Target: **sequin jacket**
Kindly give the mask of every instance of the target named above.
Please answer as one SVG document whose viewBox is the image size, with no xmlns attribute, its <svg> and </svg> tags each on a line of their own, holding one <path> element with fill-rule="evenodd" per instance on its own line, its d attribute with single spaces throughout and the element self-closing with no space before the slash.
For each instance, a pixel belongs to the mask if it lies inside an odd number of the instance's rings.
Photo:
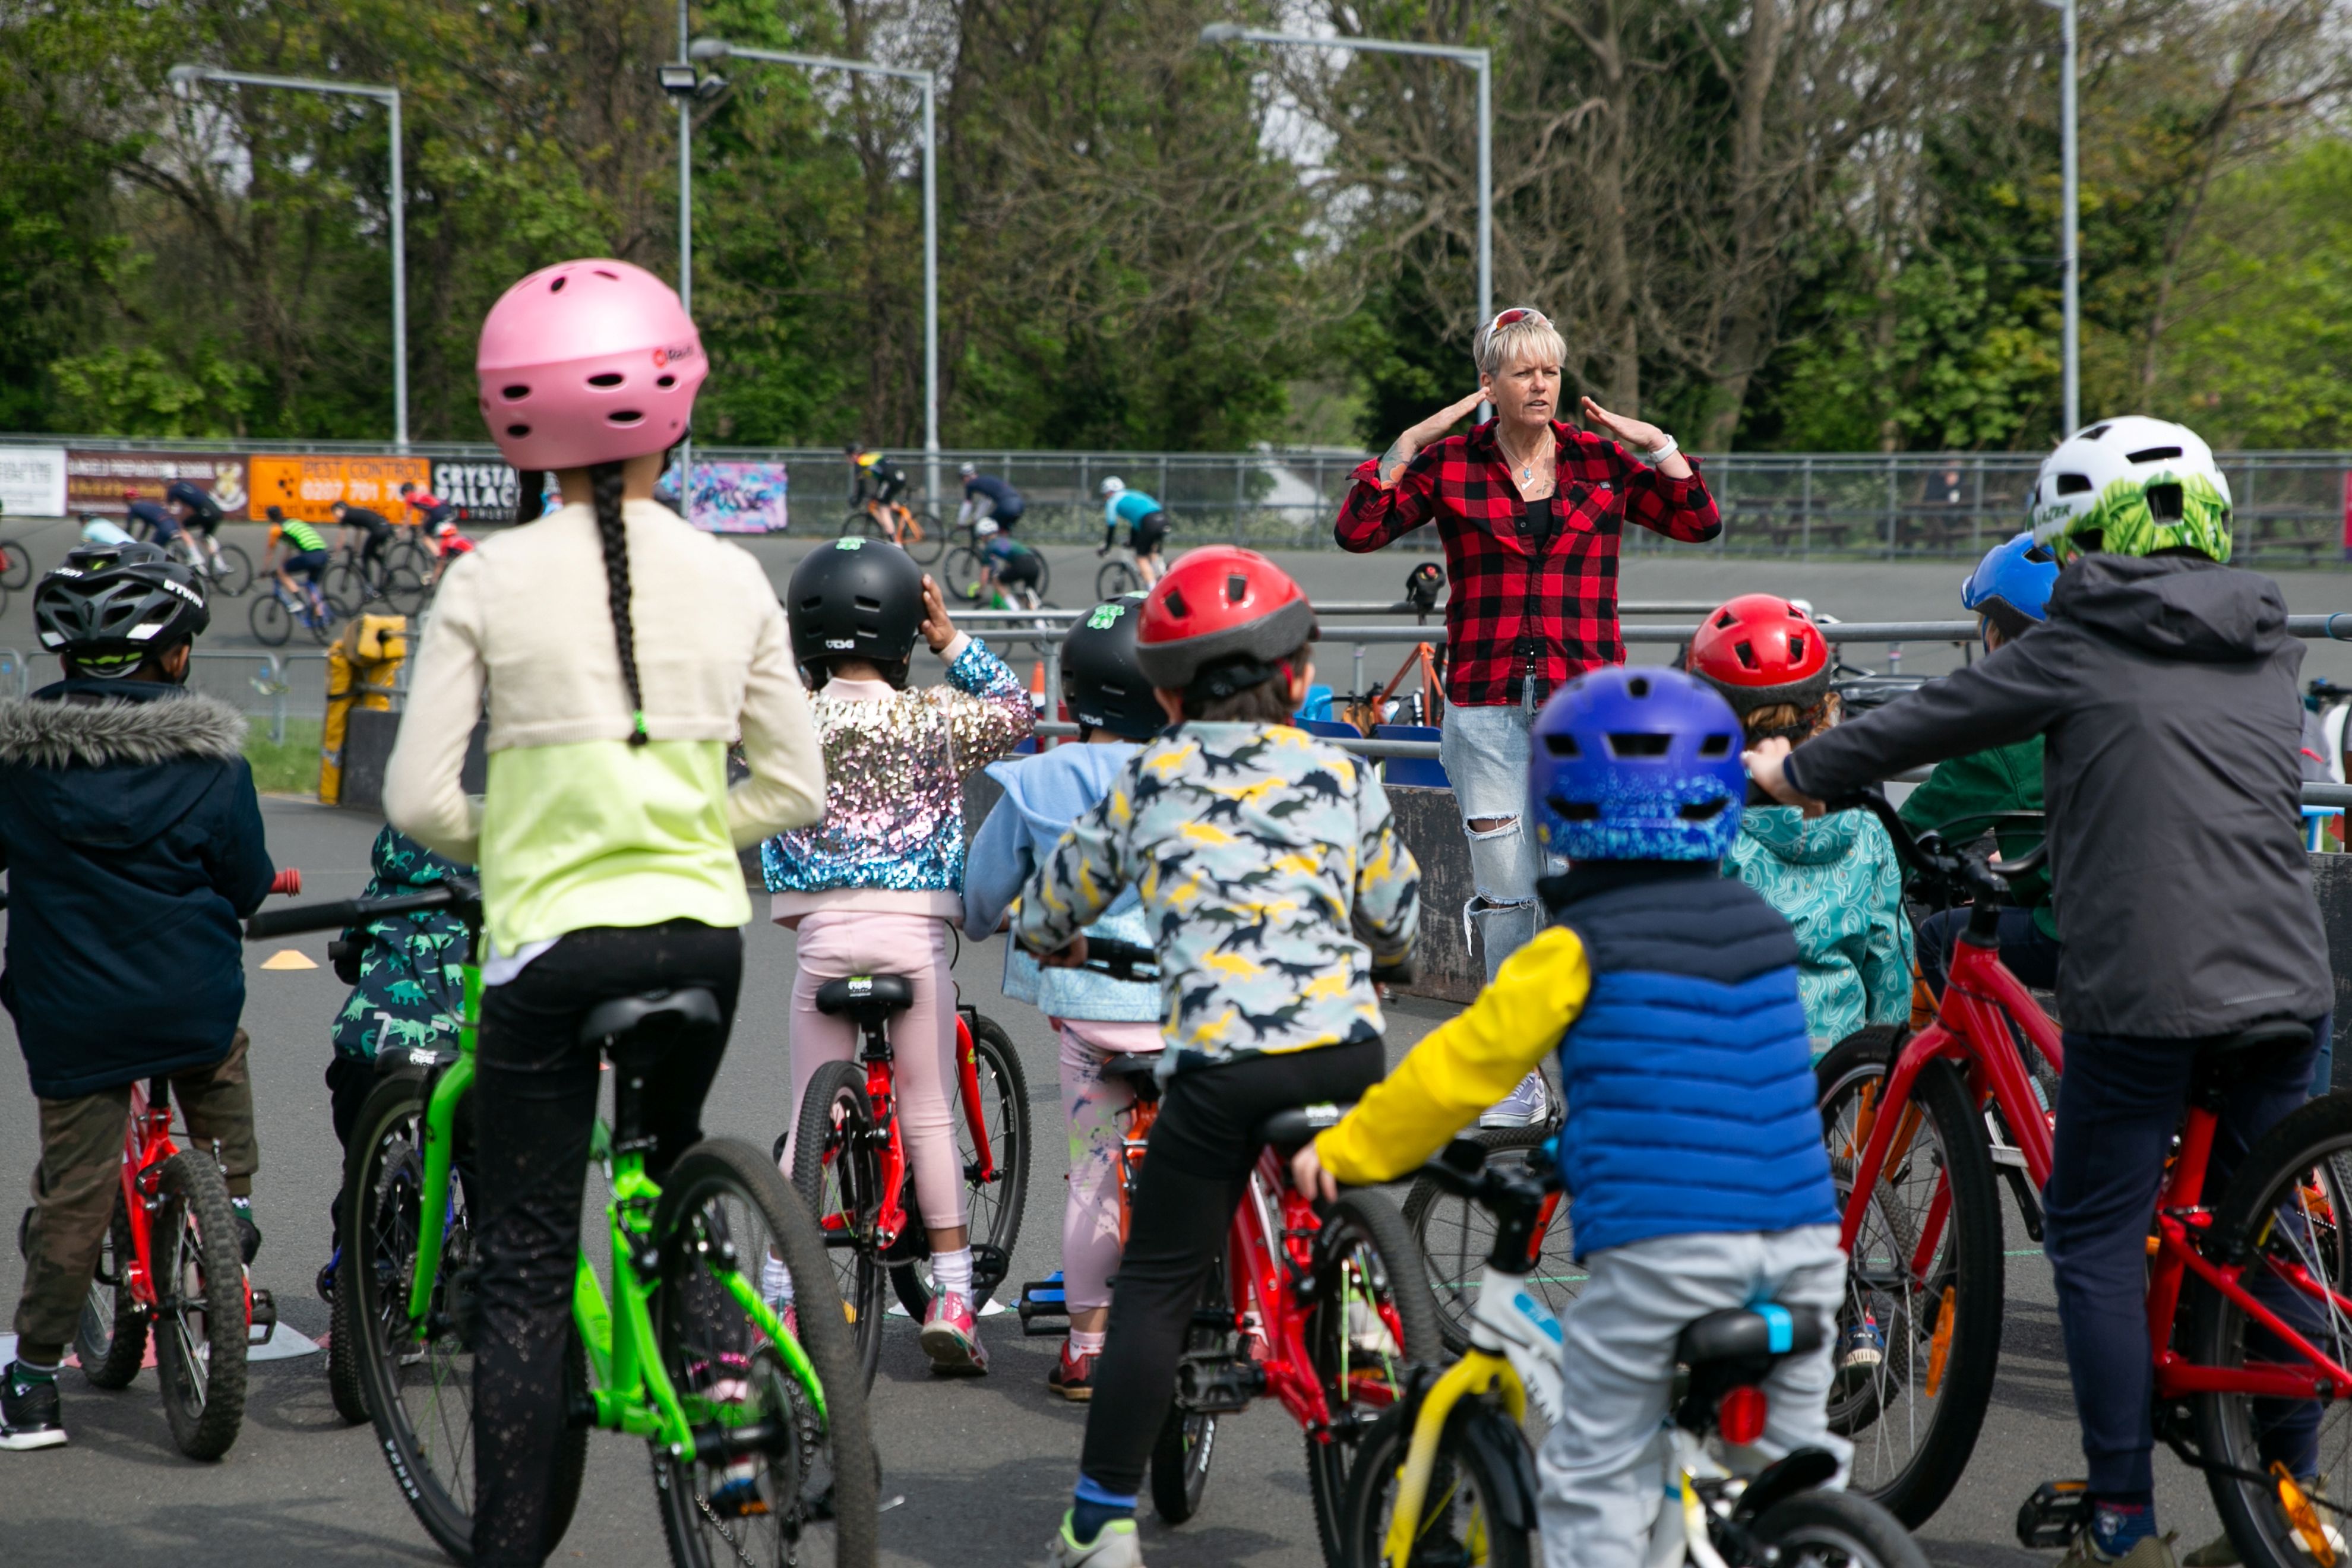
<svg viewBox="0 0 2352 1568">
<path fill-rule="evenodd" d="M 1031 952 L 1055 952 L 1112 905 L 1124 884 L 1136 886 L 1160 958 L 1163 1033 L 1171 1049 L 1214 1061 L 1264 1052 L 1286 1052 L 1372 1037 L 1385 1029 L 1370 968 L 1408 954 L 1418 931 L 1419 875 L 1380 782 L 1341 752 L 1291 726 L 1191 721 L 1149 742 L 1097 805 L 1079 816 L 1024 888 L 1013 931 Z"/>
<path fill-rule="evenodd" d="M 762 843 L 761 856 L 765 885 L 774 892 L 816 893 L 852 889 L 961 894 L 966 844 L 961 786 L 965 776 L 1009 752 L 1034 729 L 1034 713 L 1013 672 L 978 639 L 966 637 L 946 668 L 946 686 L 893 692 L 882 700 L 846 700 L 829 686 L 814 693 L 811 704 L 827 769 L 826 815 L 815 826 L 781 833 Z"/>
</svg>

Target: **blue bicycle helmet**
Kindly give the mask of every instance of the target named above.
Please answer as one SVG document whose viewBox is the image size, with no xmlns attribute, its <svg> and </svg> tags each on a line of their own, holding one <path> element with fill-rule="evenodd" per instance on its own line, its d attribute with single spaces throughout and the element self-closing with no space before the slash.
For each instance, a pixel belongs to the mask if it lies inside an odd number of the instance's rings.
<svg viewBox="0 0 2352 1568">
<path fill-rule="evenodd" d="M 2007 638 L 2014 638 L 2047 618 L 2047 602 L 2060 572 L 2054 556 L 2029 532 L 2021 532 L 1989 552 L 1962 584 L 1963 606 L 1990 620 Z"/>
<path fill-rule="evenodd" d="M 1738 832 L 1748 784 L 1740 755 L 1740 723 L 1726 699 L 1701 681 L 1671 668 L 1611 667 L 1593 671 L 1552 696 L 1532 726 L 1528 794 L 1538 841 L 1549 853 L 1576 860 L 1719 860 L 1730 851 Z"/>
</svg>

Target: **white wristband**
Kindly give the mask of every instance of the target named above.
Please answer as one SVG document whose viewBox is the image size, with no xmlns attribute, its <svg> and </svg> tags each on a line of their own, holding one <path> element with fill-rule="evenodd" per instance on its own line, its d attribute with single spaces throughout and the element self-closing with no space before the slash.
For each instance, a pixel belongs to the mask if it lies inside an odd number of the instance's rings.
<svg viewBox="0 0 2352 1568">
<path fill-rule="evenodd" d="M 1634 454 L 1638 460 L 1654 469 L 1677 454 L 1679 449 L 1676 440 L 1670 433 L 1663 436 L 1663 444 L 1652 451 Z"/>
</svg>

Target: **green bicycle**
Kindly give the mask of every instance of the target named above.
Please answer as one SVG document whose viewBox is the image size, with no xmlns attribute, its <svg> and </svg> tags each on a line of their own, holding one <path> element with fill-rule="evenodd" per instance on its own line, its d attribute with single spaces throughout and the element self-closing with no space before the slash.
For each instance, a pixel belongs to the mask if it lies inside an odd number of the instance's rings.
<svg viewBox="0 0 2352 1568">
<path fill-rule="evenodd" d="M 591 1011 L 582 1033 L 612 1059 L 614 1119 L 595 1128 L 590 1153 L 608 1177 L 612 1297 L 583 1254 L 578 1262 L 566 1384 L 572 1415 L 549 1500 L 548 1550 L 561 1541 L 577 1502 L 590 1426 L 646 1438 L 666 1536 L 677 1568 L 805 1563 L 865 1568 L 876 1562 L 879 1479 L 849 1326 L 832 1313 L 784 1320 L 760 1275 L 779 1266 L 813 1296 L 830 1277 L 823 1239 L 770 1160 L 741 1141 L 709 1138 L 683 1152 L 658 1184 L 646 1173 L 638 1108 L 644 1081 L 668 1047 L 723 1026 L 717 1001 L 708 990 L 687 988 L 608 1001 Z M 474 1079 L 481 978 L 468 960 L 457 1047 L 453 1053 L 393 1041 L 377 1057 L 381 1082 L 365 1103 L 348 1148 L 334 1334 L 350 1336 L 360 1383 L 385 1458 L 420 1523 L 455 1563 L 472 1561 L 474 1355 L 480 1331 L 470 1117 L 460 1113 Z M 482 911 L 478 886 L 455 878 L 417 894 L 320 904 L 254 916 L 249 939 L 349 927 L 433 908 L 457 913 L 478 952 Z"/>
</svg>

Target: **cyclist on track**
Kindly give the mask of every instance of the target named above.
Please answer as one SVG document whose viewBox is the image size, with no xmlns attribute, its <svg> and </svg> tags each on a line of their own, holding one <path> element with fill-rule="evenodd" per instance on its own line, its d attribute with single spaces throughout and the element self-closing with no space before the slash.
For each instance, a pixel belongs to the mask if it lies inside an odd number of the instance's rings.
<svg viewBox="0 0 2352 1568">
<path fill-rule="evenodd" d="M 1160 547 L 1169 530 L 1169 521 L 1159 502 L 1146 493 L 1128 488 L 1122 479 L 1115 476 L 1103 479 L 1099 491 L 1105 501 L 1105 541 L 1096 554 L 1102 557 L 1116 544 L 1118 529 L 1123 521 L 1129 526 L 1132 549 L 1139 572 L 1147 588 L 1156 584 L 1160 575 Z"/>
<path fill-rule="evenodd" d="M 708 365 L 693 323 L 670 287 L 633 264 L 599 258 L 560 263 L 526 276 L 491 307 L 477 350 L 480 395 L 500 452 L 522 477 L 523 521 L 456 563 L 440 588 L 384 784 L 390 823 L 450 861 L 480 866 L 486 934 L 475 1102 L 480 1333 L 475 1375 L 475 1563 L 484 1568 L 541 1563 L 558 1447 L 570 1419 L 564 1374 L 583 1189 L 600 1086 L 598 1053 L 578 1038 L 587 1013 L 604 1001 L 680 985 L 709 986 L 730 1019 L 741 975 L 741 929 L 752 913 L 736 851 L 822 812 L 824 775 L 782 612 L 765 574 L 747 552 L 693 528 L 650 499 L 669 447 L 682 437 Z M 680 1049 L 649 1077 L 644 1107 L 656 1179 L 693 1142 L 724 1044 Z M 468 799 L 459 773 L 487 694 L 488 768 L 487 795 Z M 639 420 L 614 425 L 604 376 L 627 377 Z M 543 471 L 559 470 L 569 505 L 534 522 Z M 749 776 L 728 784 L 730 741 L 739 736 Z M 655 385 L 645 371 L 658 350 L 671 384 Z"/>
<path fill-rule="evenodd" d="M 322 618 L 327 613 L 320 584 L 330 556 L 325 540 L 313 526 L 299 519 L 285 519 L 281 509 L 273 505 L 268 509 L 270 528 L 266 565 L 287 593 L 308 605 L 313 613 Z"/>
<path fill-rule="evenodd" d="M 2021 742 L 1945 761 L 1902 804 L 1898 813 L 1916 833 L 1937 827 L 1952 843 L 1977 837 L 1996 813 L 2043 811 L 2043 738 L 2037 734 Z M 2028 531 L 1991 549 L 1962 585 L 1963 606 L 1978 614 L 1984 647 L 1989 654 L 2046 622 L 2048 597 L 2060 574 L 2054 555 Z M 2046 874 L 2037 869 L 2011 879 L 2011 904 L 2000 911 L 2000 953 L 2002 963 L 2025 984 L 2050 992 L 2056 988 L 2060 949 Z M 1928 917 L 1918 926 L 1916 951 L 1921 976 L 1934 994 L 1941 995 L 1954 945 L 1969 915 L 1961 907 Z M 2040 829 L 1998 833 L 2003 858 L 2022 858 L 2043 840 Z"/>
<path fill-rule="evenodd" d="M 10 876 L 5 975 L 0 984 L 39 1105 L 41 1154 L 25 1232 L 26 1270 L 16 1317 L 16 1357 L 0 1375 L 0 1451 L 65 1444 L 56 1373 L 85 1308 L 118 1197 L 132 1084 L 162 1074 L 187 1125 L 190 1147 L 218 1150 L 250 1261 L 260 1239 L 250 1220 L 250 1193 L 258 1161 L 242 1014 L 245 963 L 238 921 L 259 907 L 274 878 L 250 768 L 242 755 L 246 721 L 228 703 L 185 689 L 193 641 L 209 624 L 200 576 L 151 544 L 79 547 L 36 589 L 35 615 L 43 647 L 58 656 L 64 678 L 22 700 L 0 701 L 0 861 Z"/>
<path fill-rule="evenodd" d="M 1884 826 L 1865 811 L 1841 812 L 1813 821 L 1765 797 L 1744 811 L 1726 868 L 1759 892 L 1794 928 L 1800 953 L 1800 985 L 1816 1058 L 1865 1026 L 1906 1024 L 1910 1018 L 1912 939 L 1895 848 Z M 1686 668 L 1731 703 L 1748 745 L 1773 735 L 1795 742 L 1826 730 L 1839 719 L 1838 698 L 1830 689 L 1829 647 L 1807 613 L 1783 597 L 1759 594 L 1738 596 L 1704 617 L 1690 647 Z"/>
<path fill-rule="evenodd" d="M 964 496 L 958 517 L 958 525 L 992 521 L 999 530 L 1009 534 L 1025 512 L 1025 498 L 1006 480 L 982 473 L 977 465 L 967 461 L 959 468 Z"/>
<path fill-rule="evenodd" d="M 1121 1118 L 1134 1106 L 1132 1085 L 1103 1069 L 1123 1055 L 1160 1051 L 1159 989 L 1153 982 L 1123 981 L 1081 969 L 1044 970 L 1018 943 L 1007 943 L 1003 994 L 1038 1007 L 1057 1033 L 1059 1074 L 1071 1153 L 1062 1236 L 1063 1280 L 1070 1332 L 1046 1382 L 1054 1392 L 1072 1401 L 1089 1401 L 1119 1257 Z M 1077 723 L 1081 743 L 992 763 L 986 772 L 1004 789 L 1003 805 L 991 811 L 972 844 L 964 880 L 964 931 L 981 941 L 995 932 L 1025 882 L 1078 816 L 1102 801 L 1126 767 L 1166 722 L 1136 656 L 1141 596 L 1129 595 L 1098 606 L 1072 628 L 1062 647 L 1063 696 Z M 1087 931 L 1142 947 L 1153 942 L 1137 894 L 1130 888 Z"/>
<path fill-rule="evenodd" d="M 2044 783 L 2064 1009 L 2065 1070 L 2045 1200 L 2046 1240 L 2089 1473 L 2090 1527 L 2077 1536 L 2068 1561 L 2170 1568 L 2174 1554 L 2158 1531 L 2153 1499 L 2150 1342 L 2145 1299 L 2148 1222 L 2200 1046 L 2262 1020 L 2309 1021 L 2312 1043 L 2294 1053 L 2250 1061 L 2223 1108 L 2207 1194 L 2218 1194 L 2251 1143 L 2304 1100 L 2332 1003 L 2328 955 L 2299 825 L 2302 644 L 2288 634 L 2281 590 L 2268 579 L 2231 568 L 2231 497 L 2206 444 L 2184 426 L 2134 416 L 2101 422 L 2066 440 L 2044 461 L 2030 502 L 2033 532 L 2063 563 L 2043 626 L 1919 691 L 1804 742 L 1765 742 L 1748 759 L 1754 779 L 1780 801 L 1809 809 L 1913 766 L 2046 736 Z M 2306 1482 L 2316 1473 L 2317 1406 L 2299 1405 L 2263 1434 L 2262 1457 Z"/>
<path fill-rule="evenodd" d="M 1420 920 L 1420 878 L 1378 779 L 1345 753 L 1290 723 L 1314 676 L 1307 654 L 1317 620 L 1306 595 L 1277 565 L 1251 551 L 1218 546 L 1188 553 L 1147 596 L 1139 615 L 1138 660 L 1171 727 L 1141 747 L 1098 803 L 1080 816 L 1024 886 L 1013 932 L 1051 968 L 1084 963 L 1085 928 L 1104 917 L 1131 884 L 1158 938 L 1166 1084 L 1134 1199 L 1072 1504 L 1048 1550 L 1059 1568 L 1136 1568 L 1141 1559 L 1133 1514 L 1147 1461 L 1169 1409 L 1185 1336 L 1260 1150 L 1252 1131 L 1271 1112 L 1312 1102 L 1353 1100 L 1382 1077 L 1384 1020 L 1370 971 L 1409 955 Z"/>
<path fill-rule="evenodd" d="M 789 589 L 795 656 L 808 678 L 828 784 L 824 822 L 780 834 L 761 847 L 773 918 L 797 933 L 791 1029 L 792 1100 L 798 1107 L 821 1064 L 856 1058 L 860 1037 L 852 1019 L 820 1013 L 815 997 L 824 982 L 860 973 L 898 973 L 913 983 L 914 1003 L 891 1023 L 898 1114 L 928 1236 L 935 1292 L 919 1331 L 922 1349 L 940 1371 L 984 1374 L 989 1363 L 974 1315 L 962 1157 L 956 1139 L 956 994 L 949 926 L 963 915 L 963 779 L 1017 745 L 1033 729 L 1035 716 L 1016 676 L 986 645 L 955 629 L 936 584 L 895 544 L 849 536 L 810 552 L 794 571 Z M 945 668 L 945 685 L 908 689 L 911 652 L 919 635 Z M 772 1295 L 791 1284 L 779 1265 L 768 1270 Z"/>
<path fill-rule="evenodd" d="M 429 531 L 436 531 L 442 524 L 454 521 L 458 510 L 457 506 L 437 497 L 412 481 L 404 481 L 397 488 L 404 510 L 414 510 L 418 515 L 419 525 Z"/>
<path fill-rule="evenodd" d="M 143 500 L 138 490 L 127 488 L 122 493 L 126 510 L 126 526 L 135 538 L 143 535 L 144 541 L 165 550 L 182 532 L 181 521 L 167 507 L 158 502 Z"/>
<path fill-rule="evenodd" d="M 844 454 L 852 469 L 851 506 L 855 507 L 872 501 L 887 509 L 898 503 L 909 483 L 906 471 L 878 450 L 868 450 L 861 443 L 852 442 L 844 444 Z"/>
<path fill-rule="evenodd" d="M 164 500 L 184 509 L 184 527 L 202 552 L 212 574 L 217 576 L 223 569 L 216 535 L 226 515 L 211 493 L 185 479 L 174 479 L 166 489 Z"/>
<path fill-rule="evenodd" d="M 383 568 L 386 552 L 394 538 L 394 529 L 390 521 L 371 509 L 356 507 L 339 498 L 330 507 L 339 530 L 337 550 L 347 554 L 357 545 L 361 565 Z M 274 519 L 278 509 L 270 509 Z"/>
<path fill-rule="evenodd" d="M 1368 1184 L 1406 1176 L 1556 1048 L 1568 1113 L 1558 1149 L 1584 1287 L 1561 1314 L 1563 1413 L 1540 1454 L 1540 1521 L 1547 1562 L 1586 1568 L 1634 1568 L 1643 1562 L 1664 1478 L 1656 1436 L 1672 1401 L 1678 1335 L 1696 1317 L 1768 1300 L 1831 1321 L 1846 1296 L 1837 1202 L 1816 1108 L 1795 932 L 1754 889 L 1717 870 L 1738 837 L 1746 781 L 1732 740 L 1739 723 L 1725 700 L 1678 671 L 1615 667 L 1591 672 L 1549 699 L 1533 723 L 1527 796 L 1539 843 L 1571 867 L 1537 884 L 1553 922 L 1507 957 L 1471 1008 L 1430 1033 L 1350 1114 L 1294 1156 L 1293 1177 L 1300 1191 L 1336 1198 L 1336 1180 Z M 1768 1376 L 1764 1436 L 1735 1456 L 1745 1469 L 1810 1447 L 1848 1460 L 1852 1448 L 1827 1426 L 1832 1361 L 1826 1340 L 1816 1352 L 1783 1359 Z M 1624 747 L 1636 735 L 1658 749 Z"/>
</svg>

